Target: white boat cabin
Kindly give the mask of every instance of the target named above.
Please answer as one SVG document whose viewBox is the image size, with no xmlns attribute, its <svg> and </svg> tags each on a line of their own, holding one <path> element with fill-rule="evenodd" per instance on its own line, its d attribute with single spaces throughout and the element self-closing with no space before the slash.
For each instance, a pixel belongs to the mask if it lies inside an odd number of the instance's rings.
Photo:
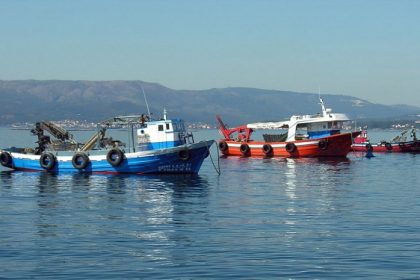
<svg viewBox="0 0 420 280">
<path fill-rule="evenodd" d="M 154 150 L 159 149 L 170 148 L 182 145 L 193 142 L 192 134 L 187 133 L 184 121 L 180 119 L 176 119 L 168 120 L 166 116 L 166 111 L 164 111 L 164 115 L 163 119 L 156 121 L 147 121 L 143 123 L 141 127 L 137 128 L 137 150 Z"/>
<path fill-rule="evenodd" d="M 285 140 L 286 142 L 290 141 L 308 139 L 315 139 L 329 136 L 340 133 L 344 123 L 351 120 L 344 114 L 338 113 L 332 113 L 332 109 L 326 108 L 321 97 L 320 102 L 322 110 L 322 113 L 311 115 L 302 115 L 292 116 L 289 121 L 275 122 L 255 123 L 246 125 L 248 128 L 257 129 L 287 129 L 287 136 Z"/>
</svg>

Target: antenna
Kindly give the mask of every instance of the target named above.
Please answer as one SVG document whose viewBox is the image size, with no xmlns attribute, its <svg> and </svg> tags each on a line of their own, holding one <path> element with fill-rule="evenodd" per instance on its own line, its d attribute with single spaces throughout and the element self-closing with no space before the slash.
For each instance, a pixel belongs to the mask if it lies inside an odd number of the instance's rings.
<svg viewBox="0 0 420 280">
<path fill-rule="evenodd" d="M 321 97 L 321 92 L 320 94 L 321 90 L 319 85 L 318 90 L 318 95 L 321 106 L 324 111 L 324 105 L 323 101 Z"/>
<path fill-rule="evenodd" d="M 322 112 L 323 116 L 327 116 L 327 112 L 328 113 L 322 98 L 321 99 L 320 87 L 319 85 L 318 91 L 319 99 L 322 110 Z"/>
<path fill-rule="evenodd" d="M 151 116 L 147 100 L 145 92 L 143 86 L 140 84 L 143 94 L 147 109 L 148 113 L 149 120 L 150 118 L 151 120 Z"/>
<path fill-rule="evenodd" d="M 321 86 L 318 86 L 318 98 L 320 103 L 323 108 L 324 106 L 324 102 L 321 97 Z"/>
</svg>

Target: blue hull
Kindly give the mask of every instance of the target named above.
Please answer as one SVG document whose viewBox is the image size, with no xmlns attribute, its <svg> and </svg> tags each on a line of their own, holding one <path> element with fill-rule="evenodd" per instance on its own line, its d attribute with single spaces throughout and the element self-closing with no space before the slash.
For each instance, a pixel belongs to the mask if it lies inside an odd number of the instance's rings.
<svg viewBox="0 0 420 280">
<path fill-rule="evenodd" d="M 90 160 L 85 169 L 77 169 L 72 165 L 71 156 L 60 156 L 60 153 L 57 153 L 57 161 L 53 169 L 48 172 L 75 172 L 98 173 L 108 173 L 112 174 L 123 173 L 138 174 L 161 173 L 173 173 L 177 174 L 192 173 L 198 173 L 201 166 L 204 160 L 209 154 L 209 148 L 215 142 L 212 140 L 192 144 L 180 146 L 172 148 L 132 153 L 126 153 L 123 160 L 119 166 L 115 167 L 110 164 L 106 158 L 106 151 L 102 154 L 93 154 L 88 156 Z M 11 153 L 12 157 L 12 163 L 11 168 L 16 170 L 29 171 L 46 171 L 41 166 L 39 160 L 40 156 L 38 156 L 15 153 Z M 179 152 L 188 148 L 189 156 L 187 159 L 180 156 Z"/>
</svg>

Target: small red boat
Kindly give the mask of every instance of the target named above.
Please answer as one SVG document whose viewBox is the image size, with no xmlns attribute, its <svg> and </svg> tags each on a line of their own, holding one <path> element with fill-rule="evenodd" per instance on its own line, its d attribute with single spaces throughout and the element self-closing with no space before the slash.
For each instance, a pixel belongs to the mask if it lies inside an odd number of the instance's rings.
<svg viewBox="0 0 420 280">
<path fill-rule="evenodd" d="M 326 109 L 321 98 L 320 99 L 322 113 L 314 115 L 308 115 L 292 116 L 289 121 L 257 123 L 243 125 L 235 128 L 228 129 L 219 116 L 216 116 L 219 124 L 219 131 L 225 137 L 219 141 L 219 148 L 224 155 L 231 156 L 244 156 L 271 157 L 275 156 L 286 157 L 344 157 L 350 152 L 350 148 L 353 142 L 353 138 L 360 134 L 360 132 L 344 133 L 340 131 L 344 122 L 348 122 L 349 118 L 344 114 L 332 113 L 331 109 Z M 274 134 L 263 134 L 264 140 L 251 140 L 251 134 L 257 129 L 273 129 L 282 130 L 287 129 L 286 132 Z"/>
<path fill-rule="evenodd" d="M 359 152 L 399 152 L 420 153 L 420 140 L 417 139 L 416 134 L 416 128 L 412 128 L 410 135 L 412 140 L 407 141 L 407 134 L 411 131 L 407 129 L 390 141 L 382 141 L 378 143 L 373 144 L 369 141 L 366 130 L 363 130 L 360 135 L 355 138 L 353 143 L 351 147 L 352 151 Z"/>
</svg>

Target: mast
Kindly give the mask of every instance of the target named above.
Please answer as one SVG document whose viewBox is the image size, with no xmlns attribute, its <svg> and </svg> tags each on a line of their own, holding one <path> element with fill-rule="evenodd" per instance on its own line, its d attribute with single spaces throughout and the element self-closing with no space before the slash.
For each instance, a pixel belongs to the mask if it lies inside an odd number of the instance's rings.
<svg viewBox="0 0 420 280">
<path fill-rule="evenodd" d="M 140 84 L 143 94 L 147 109 L 148 113 L 149 120 L 150 118 L 151 120 L 151 116 L 147 100 L 145 92 L 143 86 Z"/>
</svg>

